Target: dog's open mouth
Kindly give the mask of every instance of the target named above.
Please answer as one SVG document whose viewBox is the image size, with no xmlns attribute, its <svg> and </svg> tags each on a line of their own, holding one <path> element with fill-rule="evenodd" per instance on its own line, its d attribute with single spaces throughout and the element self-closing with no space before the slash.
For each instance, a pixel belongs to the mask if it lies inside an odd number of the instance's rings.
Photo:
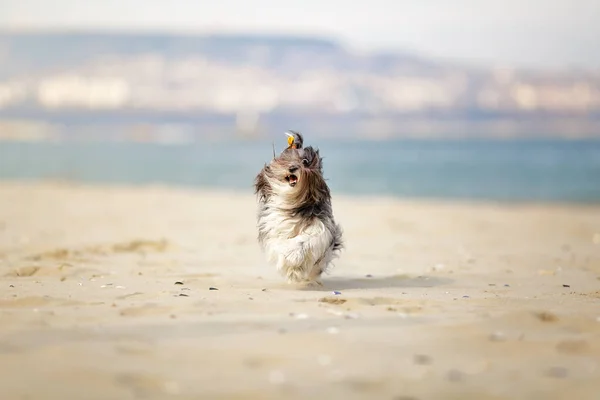
<svg viewBox="0 0 600 400">
<path fill-rule="evenodd" d="M 293 187 L 297 184 L 298 180 L 297 176 L 293 174 L 291 174 L 285 178 L 287 182 L 288 182 L 291 187 Z"/>
</svg>

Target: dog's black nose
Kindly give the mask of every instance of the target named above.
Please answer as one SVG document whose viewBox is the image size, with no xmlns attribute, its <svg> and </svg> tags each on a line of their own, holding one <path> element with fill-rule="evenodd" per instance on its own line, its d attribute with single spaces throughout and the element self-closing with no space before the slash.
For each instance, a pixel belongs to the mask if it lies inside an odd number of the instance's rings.
<svg viewBox="0 0 600 400">
<path fill-rule="evenodd" d="M 292 173 L 296 172 L 299 168 L 298 166 L 293 166 L 289 168 L 289 172 Z"/>
</svg>

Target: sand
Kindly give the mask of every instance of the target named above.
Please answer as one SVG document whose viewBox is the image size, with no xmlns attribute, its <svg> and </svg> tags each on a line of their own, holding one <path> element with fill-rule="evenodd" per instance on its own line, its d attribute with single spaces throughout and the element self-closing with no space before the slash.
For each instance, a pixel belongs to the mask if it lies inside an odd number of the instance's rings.
<svg viewBox="0 0 600 400">
<path fill-rule="evenodd" d="M 249 189 L 247 194 L 155 187 L 88 186 L 69 184 L 0 182 L 0 399 L 281 399 L 285 398 L 374 399 L 600 399 L 600 206 L 497 204 L 399 200 L 334 196 L 334 211 L 345 232 L 346 249 L 320 289 L 289 286 L 265 262 L 255 239 L 255 200 Z"/>
</svg>

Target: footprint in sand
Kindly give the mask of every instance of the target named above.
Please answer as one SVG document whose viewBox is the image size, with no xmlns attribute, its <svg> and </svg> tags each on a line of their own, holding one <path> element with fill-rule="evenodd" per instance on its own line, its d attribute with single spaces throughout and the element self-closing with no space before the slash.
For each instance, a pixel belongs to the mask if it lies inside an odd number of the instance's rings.
<svg viewBox="0 0 600 400">
<path fill-rule="evenodd" d="M 52 276 L 68 276 L 73 274 L 76 272 L 81 272 L 81 269 L 75 269 L 72 265 L 64 263 L 58 266 L 23 266 L 14 268 L 3 276 L 8 277 L 27 277 Z"/>
<path fill-rule="evenodd" d="M 319 302 L 324 303 L 339 305 L 343 304 L 352 305 L 367 305 L 371 306 L 382 305 L 391 305 L 400 304 L 401 300 L 399 299 L 382 297 L 366 298 L 351 298 L 329 297 L 324 297 L 318 300 Z"/>
<path fill-rule="evenodd" d="M 131 390 L 136 397 L 145 397 L 151 394 L 154 395 L 158 393 L 162 393 L 174 395 L 179 393 L 180 389 L 177 382 L 154 375 L 137 373 L 121 373 L 116 376 L 115 379 L 117 383 Z"/>
<path fill-rule="evenodd" d="M 318 300 L 320 301 L 318 302 L 330 304 L 339 305 L 343 304 L 347 302 L 347 299 L 334 297 L 325 297 Z"/>
<path fill-rule="evenodd" d="M 62 248 L 49 251 L 36 254 L 29 257 L 31 260 L 38 261 L 51 259 L 52 260 L 64 260 L 75 257 L 80 255 L 80 252 L 74 251 L 67 249 Z"/>
<path fill-rule="evenodd" d="M 89 256 L 96 256 L 109 254 L 106 250 L 99 246 L 94 246 L 81 249 L 71 249 L 61 248 L 39 253 L 27 257 L 27 259 L 34 261 L 84 261 L 88 261 L 90 260 Z"/>
<path fill-rule="evenodd" d="M 328 297 L 324 297 L 318 300 L 321 303 L 325 303 L 335 305 L 344 305 L 350 309 L 359 306 L 388 306 L 384 309 L 391 312 L 396 312 L 401 311 L 405 313 L 418 313 L 423 311 L 422 306 L 407 306 L 406 301 L 402 301 L 400 299 L 384 297 L 364 298 L 343 298 L 330 296 Z M 401 304 L 405 305 L 402 307 L 396 307 Z"/>
<path fill-rule="evenodd" d="M 111 253 L 146 253 L 153 252 L 157 253 L 164 252 L 173 247 L 173 245 L 164 239 L 159 241 L 151 240 L 141 240 L 139 239 L 128 242 L 120 243 L 104 246 L 100 245 L 94 246 L 90 246 L 79 249 L 74 249 L 60 248 L 32 255 L 28 259 L 35 261 L 52 260 L 56 261 L 73 260 L 85 261 L 85 256 L 94 255 L 107 255 Z"/>
<path fill-rule="evenodd" d="M 163 239 L 159 241 L 145 240 L 136 240 L 129 242 L 117 244 L 112 245 L 111 250 L 116 253 L 131 252 L 145 253 L 150 252 L 164 252 L 171 248 L 172 244 Z"/>
</svg>

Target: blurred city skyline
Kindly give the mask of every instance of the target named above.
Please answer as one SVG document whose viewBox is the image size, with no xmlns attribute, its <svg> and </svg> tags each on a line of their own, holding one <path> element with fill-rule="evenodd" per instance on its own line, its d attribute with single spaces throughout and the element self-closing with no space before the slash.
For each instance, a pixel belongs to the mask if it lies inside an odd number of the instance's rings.
<svg viewBox="0 0 600 400">
<path fill-rule="evenodd" d="M 24 138 L 30 131 L 42 137 L 121 139 L 127 136 L 151 141 L 155 136 L 190 137 L 269 136 L 286 129 L 307 130 L 318 136 L 375 138 L 420 137 L 598 137 L 600 133 L 600 52 L 596 51 L 600 28 L 594 18 L 600 14 L 600 1 L 535 0 L 498 2 L 467 0 L 425 0 L 418 2 L 375 0 L 369 2 L 257 0 L 251 3 L 229 0 L 217 2 L 138 0 L 72 1 L 6 0 L 0 2 L 0 134 L 1 138 Z"/>
<path fill-rule="evenodd" d="M 573 2 L 566 0 L 493 1 L 459 0 L 454 1 L 426 0 L 418 2 L 382 0 L 347 2 L 332 0 L 325 2 L 311 0 L 295 1 L 256 0 L 252 2 L 229 0 L 216 2 L 144 0 L 102 1 L 55 0 L 51 2 L 40 0 L 3 0 L 0 4 L 0 30 L 30 30 L 57 29 L 223 33 L 266 33 L 320 36 L 340 40 L 344 45 L 357 50 L 401 50 L 467 64 L 521 68 L 576 68 L 597 69 L 600 65 L 600 52 L 596 51 L 600 28 L 596 21 L 600 13 L 600 2 L 593 0 L 580 0 Z"/>
</svg>

